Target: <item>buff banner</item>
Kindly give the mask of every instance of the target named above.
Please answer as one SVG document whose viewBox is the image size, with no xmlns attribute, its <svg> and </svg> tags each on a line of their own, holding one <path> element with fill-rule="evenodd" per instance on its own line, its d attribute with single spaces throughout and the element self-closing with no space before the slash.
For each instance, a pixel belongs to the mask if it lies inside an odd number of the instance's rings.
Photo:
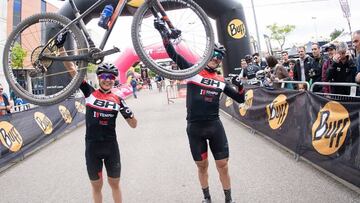
<svg viewBox="0 0 360 203">
<path fill-rule="evenodd" d="M 282 89 L 274 90 L 251 86 L 246 88 L 245 102 L 240 105 L 225 95 L 223 95 L 220 105 L 222 109 L 246 125 L 271 138 L 295 153 L 305 158 L 320 167 L 342 179 L 360 188 L 360 121 L 359 117 L 360 113 L 360 107 L 359 103 L 339 102 L 334 101 L 315 95 L 310 92 L 304 92 Z"/>
<path fill-rule="evenodd" d="M 79 99 L 70 99 L 56 105 L 48 106 L 38 107 L 22 112 L 14 113 L 1 117 L 0 124 L 0 171 L 10 163 L 13 163 L 22 159 L 33 152 L 40 147 L 45 145 L 50 142 L 63 135 L 66 130 L 72 130 L 84 121 L 85 117 L 85 113 L 84 98 Z"/>
</svg>

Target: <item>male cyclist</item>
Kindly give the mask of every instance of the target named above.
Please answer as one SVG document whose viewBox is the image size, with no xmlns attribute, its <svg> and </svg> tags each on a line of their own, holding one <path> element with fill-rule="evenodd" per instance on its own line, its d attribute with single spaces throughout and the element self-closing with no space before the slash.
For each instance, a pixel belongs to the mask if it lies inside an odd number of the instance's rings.
<svg viewBox="0 0 360 203">
<path fill-rule="evenodd" d="M 116 119 L 119 111 L 130 126 L 134 129 L 137 125 L 137 121 L 132 112 L 123 99 L 113 91 L 115 80 L 118 75 L 118 68 L 112 64 L 106 63 L 98 65 L 96 72 L 99 83 L 99 89 L 95 89 L 85 81 L 79 86 L 85 96 L 86 108 L 86 128 L 85 141 L 86 145 L 85 154 L 88 175 L 92 186 L 93 201 L 96 203 L 102 202 L 102 188 L 103 184 L 102 169 L 104 164 L 107 172 L 108 182 L 112 190 L 113 199 L 115 203 L 121 203 L 122 199 L 120 187 L 120 176 L 121 166 L 119 149 L 116 137 Z M 72 77 L 76 74 L 76 68 L 73 62 L 63 62 Z M 60 49 L 60 53 L 65 53 L 63 46 L 65 40 L 66 34 L 57 39 L 55 44 Z"/>
<path fill-rule="evenodd" d="M 207 140 L 209 141 L 209 145 L 215 160 L 220 179 L 225 195 L 225 203 L 232 203 L 230 177 L 228 171 L 228 165 L 229 151 L 227 138 L 222 123 L 219 118 L 219 106 L 220 94 L 223 92 L 235 100 L 240 103 L 244 102 L 244 91 L 240 80 L 233 80 L 238 87 L 238 92 L 229 84 L 225 82 L 222 76 L 217 75 L 216 70 L 221 62 L 225 54 L 225 48 L 219 44 L 215 44 L 215 48 L 212 60 L 208 64 L 200 73 L 188 79 L 187 84 L 187 131 L 191 152 L 194 160 L 198 168 L 198 175 L 204 196 L 203 202 L 207 203 L 211 203 L 211 197 L 209 192 L 208 175 Z M 181 55 L 177 54 L 169 39 L 170 33 L 162 20 L 155 20 L 154 25 L 161 35 L 163 42 L 168 54 L 181 70 L 191 67 L 193 65 L 185 60 Z"/>
</svg>

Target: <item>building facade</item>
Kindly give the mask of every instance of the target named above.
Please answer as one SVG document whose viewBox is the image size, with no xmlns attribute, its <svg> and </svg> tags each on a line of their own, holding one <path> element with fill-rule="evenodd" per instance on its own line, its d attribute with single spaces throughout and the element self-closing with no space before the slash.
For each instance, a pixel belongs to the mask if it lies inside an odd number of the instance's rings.
<svg viewBox="0 0 360 203">
<path fill-rule="evenodd" d="M 4 15 L 6 20 L 6 29 L 4 29 L 7 37 L 11 33 L 16 26 L 23 20 L 32 15 L 37 13 L 52 12 L 57 12 L 58 8 L 44 0 L 6 0 L 7 5 L 1 10 L 7 10 L 6 14 L 1 13 L 0 16 Z M 29 74 L 29 69 L 19 69 L 14 73 L 18 79 L 19 84 L 23 86 L 23 87 L 27 89 L 31 89 L 34 91 L 43 91 L 43 85 L 44 81 L 38 79 L 32 80 Z M 1 70 L 0 74 L 3 71 Z M 1 47 L 1 41 L 0 44 Z M 20 42 L 21 44 L 21 39 Z M 3 46 L 2 49 L 3 51 Z"/>
<path fill-rule="evenodd" d="M 3 52 L 6 40 L 7 34 L 7 0 L 1 0 L 0 3 L 0 11 L 0 65 L 0 82 L 3 86 L 5 91 L 4 92 L 8 94 L 9 94 L 9 90 L 8 85 L 5 78 L 2 66 L 3 54 Z"/>
</svg>

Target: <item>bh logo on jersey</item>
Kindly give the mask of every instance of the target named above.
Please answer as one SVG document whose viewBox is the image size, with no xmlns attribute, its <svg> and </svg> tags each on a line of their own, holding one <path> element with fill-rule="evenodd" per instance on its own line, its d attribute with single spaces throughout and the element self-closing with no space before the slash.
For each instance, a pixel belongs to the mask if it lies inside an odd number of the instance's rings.
<svg viewBox="0 0 360 203">
<path fill-rule="evenodd" d="M 17 152 L 21 147 L 23 143 L 23 140 L 20 134 L 13 125 L 8 122 L 4 121 L 0 122 L 0 140 L 3 145 L 11 151 L 13 152 Z"/>
<path fill-rule="evenodd" d="M 117 104 L 115 102 L 100 100 L 96 99 L 93 104 L 96 106 L 103 108 L 111 109 L 115 110 L 117 108 Z"/>
<path fill-rule="evenodd" d="M 231 37 L 236 39 L 240 39 L 245 36 L 246 32 L 245 25 L 241 20 L 237 19 L 234 19 L 228 24 L 227 29 L 228 33 Z"/>
<path fill-rule="evenodd" d="M 34 114 L 34 118 L 40 128 L 41 128 L 45 135 L 47 135 L 51 134 L 53 129 L 53 125 L 50 119 L 44 114 L 40 112 L 35 112 Z"/>
<path fill-rule="evenodd" d="M 289 106 L 286 100 L 287 100 L 287 97 L 285 95 L 281 94 L 279 96 L 275 98 L 273 102 L 266 106 L 266 111 L 268 116 L 268 120 L 269 124 L 272 129 L 277 129 L 282 125 L 285 120 L 288 113 L 288 108 Z"/>
<path fill-rule="evenodd" d="M 209 86 L 216 87 L 220 87 L 221 83 L 222 82 L 206 78 L 202 78 L 201 83 L 206 85 Z"/>
<path fill-rule="evenodd" d="M 331 101 L 326 104 L 318 113 L 317 119 L 313 125 L 312 130 L 312 144 L 319 153 L 323 155 L 330 155 L 338 151 L 338 150 L 343 144 L 347 135 L 347 133 L 351 123 L 348 112 L 344 106 L 337 102 Z"/>
<path fill-rule="evenodd" d="M 245 102 L 241 104 L 239 104 L 239 112 L 241 116 L 245 116 L 248 109 L 250 109 L 252 106 L 254 95 L 254 94 L 253 90 L 248 90 L 245 94 Z"/>
</svg>

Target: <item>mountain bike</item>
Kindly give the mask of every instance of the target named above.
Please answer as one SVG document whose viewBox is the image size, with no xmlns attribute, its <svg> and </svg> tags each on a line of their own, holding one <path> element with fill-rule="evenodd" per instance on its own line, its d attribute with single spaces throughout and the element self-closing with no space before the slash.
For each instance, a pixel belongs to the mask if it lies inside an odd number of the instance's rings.
<svg viewBox="0 0 360 203">
<path fill-rule="evenodd" d="M 121 51 L 116 47 L 109 50 L 104 50 L 105 45 L 111 33 L 119 15 L 127 4 L 127 0 L 118 0 L 115 8 L 106 27 L 106 31 L 99 46 L 95 45 L 85 25 L 83 18 L 95 9 L 103 4 L 105 0 L 99 0 L 85 11 L 80 13 L 73 0 L 68 0 L 76 18 L 71 20 L 61 15 L 53 13 L 36 14 L 26 19 L 19 24 L 8 37 L 4 50 L 3 65 L 5 75 L 9 85 L 18 96 L 34 104 L 41 105 L 49 105 L 57 103 L 66 99 L 78 88 L 85 77 L 88 68 L 88 64 L 98 64 L 103 62 L 105 56 Z M 133 18 L 131 30 L 133 46 L 143 63 L 154 72 L 170 79 L 185 79 L 198 73 L 208 62 L 212 56 L 214 41 L 214 37 L 212 27 L 206 13 L 193 0 L 146 0 L 137 10 Z M 154 27 L 154 19 L 161 20 L 165 22 L 170 34 L 170 41 L 176 47 L 185 47 L 187 53 L 195 59 L 193 66 L 185 70 L 173 70 L 159 65 L 153 55 L 157 50 L 153 48 L 155 44 L 160 44 L 163 49 L 162 39 L 159 33 Z M 77 71 L 75 76 L 71 77 L 68 71 L 64 68 L 64 64 L 69 62 L 76 63 Z M 60 49 L 53 44 L 57 38 L 64 33 L 67 33 L 64 49 Z"/>
</svg>

